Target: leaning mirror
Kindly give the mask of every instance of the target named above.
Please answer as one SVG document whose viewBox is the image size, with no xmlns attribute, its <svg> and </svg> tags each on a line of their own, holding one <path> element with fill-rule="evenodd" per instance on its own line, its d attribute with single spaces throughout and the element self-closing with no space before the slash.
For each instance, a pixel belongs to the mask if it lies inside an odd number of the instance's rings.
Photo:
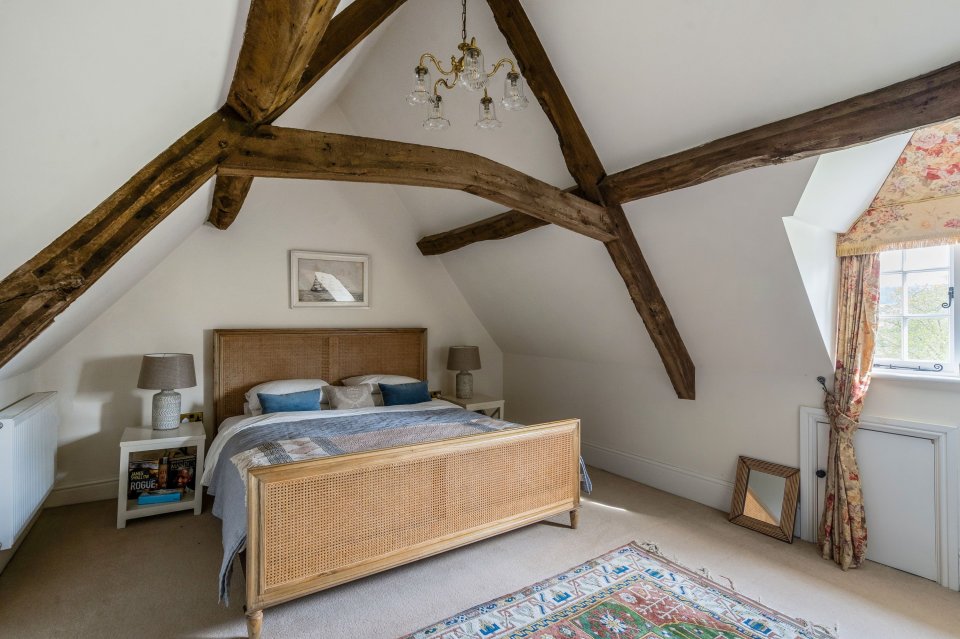
<svg viewBox="0 0 960 639">
<path fill-rule="evenodd" d="M 792 544 L 799 488 L 799 469 L 742 456 L 738 460 L 736 480 L 729 518 L 731 522 L 768 535 Z"/>
</svg>

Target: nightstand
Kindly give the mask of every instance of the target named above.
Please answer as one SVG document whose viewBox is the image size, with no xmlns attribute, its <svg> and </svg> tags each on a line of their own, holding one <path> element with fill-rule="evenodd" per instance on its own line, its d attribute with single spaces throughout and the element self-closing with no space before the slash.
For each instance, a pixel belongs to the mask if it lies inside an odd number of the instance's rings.
<svg viewBox="0 0 960 639">
<path fill-rule="evenodd" d="M 482 413 L 488 416 L 503 420 L 504 418 L 504 400 L 478 394 L 474 394 L 472 398 L 468 399 L 460 399 L 453 396 L 441 395 L 440 399 L 444 400 L 462 407 L 466 410 Z"/>
<path fill-rule="evenodd" d="M 202 490 L 200 482 L 203 472 L 204 450 L 206 435 L 202 422 L 190 422 L 169 430 L 155 430 L 150 427 L 129 427 L 124 430 L 120 443 L 120 458 L 118 488 L 117 529 L 124 528 L 128 520 L 152 515 L 193 509 L 195 515 L 201 514 L 202 505 Z M 144 505 L 138 504 L 136 499 L 127 499 L 128 489 L 128 477 L 131 454 L 149 451 L 160 451 L 182 447 L 196 447 L 195 491 L 188 498 L 173 502 Z"/>
</svg>

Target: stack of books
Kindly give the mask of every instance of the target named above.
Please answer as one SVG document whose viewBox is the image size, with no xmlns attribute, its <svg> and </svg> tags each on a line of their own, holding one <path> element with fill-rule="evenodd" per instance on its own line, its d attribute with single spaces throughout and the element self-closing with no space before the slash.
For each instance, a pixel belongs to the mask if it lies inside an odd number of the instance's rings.
<svg viewBox="0 0 960 639">
<path fill-rule="evenodd" d="M 189 498 L 195 489 L 196 455 L 189 453 L 187 448 L 166 451 L 157 451 L 146 457 L 130 461 L 128 476 L 128 499 L 135 500 L 141 505 L 174 502 Z"/>
</svg>

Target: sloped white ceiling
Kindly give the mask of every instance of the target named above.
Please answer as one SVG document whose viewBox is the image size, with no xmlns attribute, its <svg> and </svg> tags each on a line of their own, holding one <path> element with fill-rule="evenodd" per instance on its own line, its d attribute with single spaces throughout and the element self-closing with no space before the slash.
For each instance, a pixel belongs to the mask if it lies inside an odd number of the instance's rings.
<svg viewBox="0 0 960 639">
<path fill-rule="evenodd" d="M 249 6 L 249 0 L 210 0 L 199 3 L 188 0 L 100 0 L 83 3 L 40 3 L 29 0 L 13 0 L 0 3 L 0 80 L 5 98 L 0 105 L 0 137 L 5 140 L 0 153 L 0 224 L 0 277 L 6 276 L 80 219 L 165 148 L 222 104 L 231 81 Z M 14 376 L 41 363 L 134 286 L 205 221 L 212 197 L 212 179 L 136 246 L 71 306 L 43 333 L 0 370 L 0 379 Z M 362 60 L 364 45 L 353 52 L 278 122 L 290 126 L 302 125 L 331 104 L 349 78 L 349 70 Z M 345 0 L 337 11 L 351 4 Z"/>
<path fill-rule="evenodd" d="M 960 5 L 952 0 L 930 0 L 921 11 L 901 1 L 804 2 L 681 0 L 669 3 L 639 3 L 628 0 L 527 0 L 524 4 L 609 172 L 900 80 L 960 59 L 960 46 L 954 36 Z M 94 207 L 146 162 L 222 103 L 240 43 L 248 2 L 244 0 L 187 1 L 106 0 L 84 3 L 38 3 L 27 0 L 7 0 L 0 5 L 0 81 L 4 87 L 2 111 L 0 276 L 8 274 Z M 803 295 L 795 269 L 762 250 L 749 260 L 740 256 L 754 244 L 727 241 L 725 228 L 740 233 L 791 213 L 813 164 L 807 163 L 756 172 L 628 206 L 628 213 L 696 363 L 726 361 L 736 340 L 714 344 L 718 325 L 745 340 L 749 330 L 735 327 L 743 318 L 786 303 L 786 326 L 793 327 L 792 306 Z M 545 228 L 499 243 L 486 243 L 442 259 L 504 350 L 586 358 L 628 357 L 659 364 L 602 246 L 557 228 Z M 552 128 L 535 103 L 523 113 L 501 113 L 505 127 L 492 133 L 475 130 L 476 96 L 455 92 L 446 103 L 454 128 L 434 135 L 419 128 L 424 113 L 405 104 L 412 68 L 423 49 L 445 56 L 458 42 L 459 6 L 448 0 L 410 0 L 360 51 L 354 53 L 280 121 L 296 127 L 337 97 L 353 128 L 368 135 L 465 149 L 485 155 L 561 187 L 571 186 Z M 0 372 L 0 378 L 34 366 L 132 286 L 206 217 L 210 185 L 199 191 L 61 317 L 51 329 Z M 461 192 L 397 188 L 422 234 L 444 230 L 502 210 Z M 509 53 L 483 0 L 470 0 L 469 32 L 478 36 L 489 63 Z M 740 306 L 693 282 L 702 275 L 716 286 L 731 286 L 751 271 L 769 266 L 772 259 L 787 291 L 747 278 L 735 293 Z M 771 252 L 789 254 L 781 228 L 753 238 Z M 702 295 L 718 305 L 720 324 L 708 322 Z M 587 316 L 605 318 L 593 335 L 584 338 Z M 759 284 L 773 304 L 745 299 Z M 585 313 L 578 319 L 562 317 L 568 306 Z M 537 331 L 549 315 L 557 330 Z M 495 98 L 501 93 L 499 78 L 491 89 Z M 628 348 L 621 339 L 639 333 Z"/>
<path fill-rule="evenodd" d="M 899 1 L 772 3 L 759 0 L 720 3 L 698 0 L 654 4 L 617 0 L 526 0 L 523 4 L 609 173 L 673 152 L 910 78 L 960 59 L 960 47 L 953 35 L 960 3 L 936 0 L 921 13 Z M 793 213 L 816 162 L 812 160 L 756 170 L 627 205 L 627 214 L 696 365 L 717 368 L 794 371 L 809 374 L 830 371 L 830 364 L 781 220 Z M 602 245 L 559 228 L 547 227 L 505 240 L 477 244 L 440 258 L 503 352 L 659 367 L 659 359 Z M 535 102 L 522 114 L 500 112 L 503 128 L 491 132 L 474 129 L 477 95 L 451 91 L 445 105 L 453 127 L 441 133 L 422 131 L 423 110 L 403 103 L 419 53 L 427 50 L 446 58 L 458 42 L 458 7 L 452 1 L 410 0 L 338 100 L 357 132 L 371 136 L 457 148 L 480 153 L 561 187 L 572 185 L 551 126 Z M 446 230 L 504 210 L 463 193 L 399 187 L 399 195 L 426 234 Z M 508 51 L 484 0 L 470 0 L 468 32 L 477 36 L 489 64 Z M 502 91 L 499 78 L 490 88 L 497 99 Z"/>
</svg>

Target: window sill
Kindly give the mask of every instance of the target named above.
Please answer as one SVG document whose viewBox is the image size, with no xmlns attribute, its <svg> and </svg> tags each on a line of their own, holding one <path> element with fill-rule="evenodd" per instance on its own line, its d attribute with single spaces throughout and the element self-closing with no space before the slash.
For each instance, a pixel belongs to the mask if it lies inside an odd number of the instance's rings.
<svg viewBox="0 0 960 639">
<path fill-rule="evenodd" d="M 914 384 L 917 383 L 923 384 L 930 383 L 937 385 L 960 385 L 960 376 L 951 374 L 927 374 L 912 372 L 898 372 L 886 370 L 874 370 L 871 375 L 871 379 L 889 380 Z"/>
</svg>

